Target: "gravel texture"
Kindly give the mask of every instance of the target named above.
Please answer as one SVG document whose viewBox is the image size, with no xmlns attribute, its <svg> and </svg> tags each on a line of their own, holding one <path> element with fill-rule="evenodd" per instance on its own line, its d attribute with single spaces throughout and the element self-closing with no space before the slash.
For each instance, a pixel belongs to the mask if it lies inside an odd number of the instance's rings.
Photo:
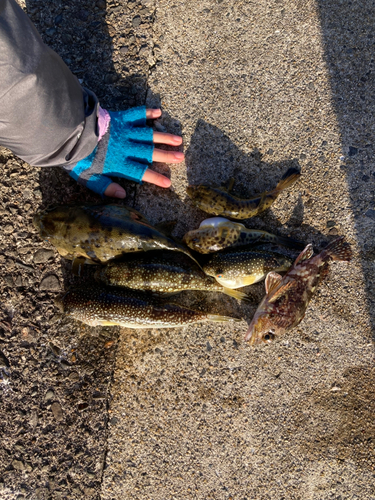
<svg viewBox="0 0 375 500">
<path fill-rule="evenodd" d="M 375 172 L 372 161 L 374 143 L 374 11 L 364 2 L 262 0 L 257 2 L 206 0 L 199 2 L 156 0 L 112 2 L 30 1 L 22 4 L 49 45 L 59 53 L 85 85 L 97 93 L 104 107 L 117 110 L 146 102 L 150 106 L 163 105 L 163 117 L 154 124 L 156 129 L 184 135 L 185 165 L 155 165 L 155 169 L 172 177 L 172 190 L 124 182 L 128 195 L 126 203 L 142 211 L 155 223 L 178 218 L 175 235 L 180 237 L 207 217 L 192 205 L 184 191 L 189 183 L 207 182 L 221 184 L 234 176 L 236 193 L 245 197 L 272 187 L 290 166 L 300 166 L 303 175 L 295 186 L 281 195 L 269 211 L 245 224 L 249 227 L 265 229 L 313 243 L 318 249 L 339 234 L 345 234 L 355 253 L 352 264 L 333 263 L 328 280 L 320 286 L 301 325 L 272 344 L 251 349 L 243 340 L 246 326 L 265 290 L 262 283 L 247 289 L 254 302 L 247 306 L 223 295 L 194 293 L 176 299 L 218 312 L 239 315 L 245 320 L 235 325 L 204 324 L 178 329 L 140 331 L 87 327 L 61 316 L 54 303 L 56 297 L 73 283 L 89 279 L 89 270 L 81 280 L 71 275 L 70 266 L 45 242 L 41 241 L 32 223 L 33 213 L 52 204 L 99 200 L 56 169 L 34 169 L 0 148 L 0 294 L 0 420 L 2 443 L 0 450 L 0 498 L 13 499 L 235 499 L 375 499 L 374 351 Z"/>
</svg>

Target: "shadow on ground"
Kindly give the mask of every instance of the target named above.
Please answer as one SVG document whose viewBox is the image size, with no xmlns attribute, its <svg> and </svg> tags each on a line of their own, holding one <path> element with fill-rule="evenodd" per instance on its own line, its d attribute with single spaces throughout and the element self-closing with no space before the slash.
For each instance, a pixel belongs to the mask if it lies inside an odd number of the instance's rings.
<svg viewBox="0 0 375 500">
<path fill-rule="evenodd" d="M 367 308 L 371 320 L 373 337 L 375 336 L 375 291 L 370 278 L 375 258 L 374 238 L 375 234 L 375 213 L 374 209 L 375 197 L 375 169 L 373 163 L 375 136 L 374 120 L 375 112 L 374 98 L 375 92 L 375 60 L 374 55 L 375 37 L 374 33 L 375 13 L 372 2 L 338 2 L 334 0 L 317 0 L 321 21 L 322 37 L 326 60 L 330 76 L 333 103 L 342 137 L 343 159 L 341 167 L 346 173 L 357 235 L 357 239 L 361 252 L 361 261 L 364 275 L 366 276 Z"/>
</svg>

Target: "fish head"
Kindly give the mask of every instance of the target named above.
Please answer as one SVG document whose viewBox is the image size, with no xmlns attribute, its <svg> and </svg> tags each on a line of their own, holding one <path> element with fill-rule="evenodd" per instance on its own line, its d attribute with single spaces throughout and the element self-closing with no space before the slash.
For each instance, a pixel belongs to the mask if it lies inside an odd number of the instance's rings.
<svg viewBox="0 0 375 500">
<path fill-rule="evenodd" d="M 40 231 L 41 236 L 47 238 L 53 236 L 55 236 L 61 232 L 62 228 L 65 227 L 71 217 L 71 207 L 65 206 L 61 206 L 57 207 L 53 207 L 45 210 L 37 214 L 33 218 L 33 223 L 36 228 Z"/>
<path fill-rule="evenodd" d="M 254 346 L 260 344 L 264 342 L 269 343 L 273 341 L 279 332 L 277 327 L 269 320 L 268 314 L 256 314 L 250 324 L 245 336 L 245 341 L 249 341 L 250 345 Z"/>
</svg>

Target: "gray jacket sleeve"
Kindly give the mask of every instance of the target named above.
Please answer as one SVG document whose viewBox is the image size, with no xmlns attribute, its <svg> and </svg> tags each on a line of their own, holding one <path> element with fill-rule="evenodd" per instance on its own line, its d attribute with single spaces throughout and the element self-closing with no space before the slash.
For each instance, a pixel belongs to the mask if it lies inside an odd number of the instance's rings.
<svg viewBox="0 0 375 500">
<path fill-rule="evenodd" d="M 35 166 L 56 166 L 74 164 L 89 155 L 98 143 L 97 118 L 98 100 L 94 94 L 81 86 L 76 78 L 58 55 L 44 44 L 36 29 L 27 16 L 14 0 L 0 0 L 0 145 L 8 148 L 22 159 Z"/>
</svg>

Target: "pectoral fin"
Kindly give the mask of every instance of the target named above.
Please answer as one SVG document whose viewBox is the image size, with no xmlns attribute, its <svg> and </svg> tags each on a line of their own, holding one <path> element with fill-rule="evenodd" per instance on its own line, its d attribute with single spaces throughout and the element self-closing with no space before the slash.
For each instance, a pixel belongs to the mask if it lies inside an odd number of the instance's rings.
<svg viewBox="0 0 375 500">
<path fill-rule="evenodd" d="M 86 258 L 84 257 L 78 257 L 74 259 L 72 263 L 72 273 L 76 276 L 80 276 L 82 275 L 83 267 L 86 261 Z"/>
<path fill-rule="evenodd" d="M 290 291 L 297 286 L 297 282 L 295 281 L 290 281 L 276 290 L 274 294 L 271 294 L 271 296 L 268 300 L 269 303 L 273 303 L 277 300 L 283 295 L 287 292 Z"/>
<path fill-rule="evenodd" d="M 281 282 L 282 280 L 282 276 L 275 272 L 269 272 L 267 276 L 265 282 L 265 287 L 266 293 L 267 295 L 273 291 Z"/>
</svg>

